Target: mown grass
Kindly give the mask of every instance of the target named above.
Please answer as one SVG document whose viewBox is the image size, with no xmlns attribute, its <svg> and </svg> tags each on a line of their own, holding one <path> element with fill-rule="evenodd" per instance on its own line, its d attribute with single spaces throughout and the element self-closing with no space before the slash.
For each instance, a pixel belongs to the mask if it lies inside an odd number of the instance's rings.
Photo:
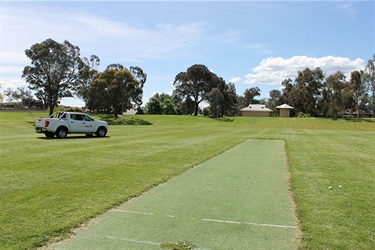
<svg viewBox="0 0 375 250">
<path fill-rule="evenodd" d="M 47 139 L 33 131 L 33 122 L 36 117 L 47 114 L 37 113 L 0 112 L 0 143 L 1 147 L 0 188 L 0 249 L 24 249 L 40 247 L 55 237 L 65 237 L 74 227 L 118 204 L 125 201 L 207 159 L 222 152 L 248 138 L 265 138 L 285 140 L 291 177 L 291 187 L 297 207 L 297 214 L 302 232 L 301 249 L 372 249 L 375 244 L 374 210 L 375 199 L 375 123 L 373 119 L 363 120 L 337 120 L 310 118 L 297 119 L 237 117 L 223 120 L 185 116 L 137 116 L 133 118 L 148 122 L 151 126 L 110 126 L 107 138 L 86 137 L 69 135 L 65 140 Z"/>
</svg>

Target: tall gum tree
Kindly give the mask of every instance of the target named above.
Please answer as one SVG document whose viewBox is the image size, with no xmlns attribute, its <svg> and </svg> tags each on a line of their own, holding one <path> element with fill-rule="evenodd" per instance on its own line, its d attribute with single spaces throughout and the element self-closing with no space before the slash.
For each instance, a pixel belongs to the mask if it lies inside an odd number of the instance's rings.
<svg viewBox="0 0 375 250">
<path fill-rule="evenodd" d="M 367 84 L 367 88 L 369 92 L 370 96 L 370 105 L 372 112 L 372 117 L 375 117 L 375 54 L 374 54 L 372 59 L 369 60 L 365 70 L 365 75 L 364 77 Z"/>
<path fill-rule="evenodd" d="M 186 72 L 181 72 L 175 76 L 174 86 L 176 87 L 175 94 L 182 99 L 186 100 L 191 99 L 194 105 L 194 115 L 197 116 L 199 108 L 199 104 L 206 99 L 208 95 L 214 87 L 212 81 L 213 74 L 205 65 L 196 64 L 188 68 Z"/>
<path fill-rule="evenodd" d="M 340 71 L 337 71 L 335 74 L 331 75 L 327 78 L 327 85 L 331 93 L 331 98 L 329 107 L 329 111 L 330 116 L 336 118 L 342 115 L 344 111 L 345 107 L 344 98 L 344 90 L 347 84 L 346 78 L 344 74 Z"/>
<path fill-rule="evenodd" d="M 354 106 L 356 113 L 357 118 L 361 117 L 360 116 L 360 109 L 365 92 L 366 85 L 363 79 L 363 71 L 359 72 L 360 71 L 353 71 L 351 72 L 350 83 L 351 93 L 353 94 Z"/>
<path fill-rule="evenodd" d="M 298 71 L 297 76 L 295 80 L 295 85 L 298 96 L 299 97 L 303 112 L 307 113 L 313 116 L 317 116 L 317 107 L 318 101 L 321 95 L 321 89 L 322 89 L 325 77 L 323 71 L 318 67 L 313 70 L 307 68 L 302 71 Z"/>
<path fill-rule="evenodd" d="M 76 91 L 76 95 L 80 98 L 85 102 L 85 107 L 90 110 L 94 109 L 93 108 L 93 105 L 97 97 L 94 92 L 92 82 L 98 77 L 100 73 L 98 69 L 100 65 L 100 61 L 99 57 L 95 55 L 91 55 L 90 59 L 86 58 L 82 58 L 85 64 L 84 68 L 82 71 L 82 80 L 78 86 L 77 87 Z"/>
<path fill-rule="evenodd" d="M 137 106 L 141 104 L 142 102 L 143 87 L 146 81 L 146 75 L 140 67 L 133 67 L 129 70 L 120 64 L 112 64 L 107 67 L 105 71 L 100 73 L 97 78 L 92 81 L 92 94 L 96 97 L 93 101 L 93 107 L 99 111 L 105 111 L 112 112 L 117 119 L 119 114 L 121 114 L 124 110 L 133 106 L 133 104 Z"/>
<path fill-rule="evenodd" d="M 60 44 L 52 39 L 48 39 L 42 42 L 32 45 L 31 48 L 25 51 L 26 56 L 30 59 L 33 66 L 27 66 L 24 68 L 22 77 L 26 79 L 26 81 L 29 85 L 29 88 L 44 97 L 44 101 L 47 101 L 46 105 L 49 109 L 49 114 L 53 114 L 53 110 L 57 105 L 59 100 L 64 97 L 72 97 L 74 89 L 82 79 L 81 74 L 84 64 L 80 56 L 80 50 L 78 46 L 75 46 L 66 40 Z"/>
</svg>

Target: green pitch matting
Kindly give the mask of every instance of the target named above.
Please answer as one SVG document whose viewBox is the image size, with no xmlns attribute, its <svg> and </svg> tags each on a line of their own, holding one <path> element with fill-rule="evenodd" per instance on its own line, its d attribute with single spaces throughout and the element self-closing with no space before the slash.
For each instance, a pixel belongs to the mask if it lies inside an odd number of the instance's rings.
<svg viewBox="0 0 375 250">
<path fill-rule="evenodd" d="M 140 196 L 113 209 L 95 219 L 84 229 L 77 230 L 76 234 L 68 240 L 49 246 L 54 249 L 161 249 L 160 243 L 186 241 L 195 245 L 197 249 L 295 249 L 299 246 L 297 238 L 299 233 L 294 213 L 294 209 L 288 185 L 288 170 L 286 158 L 284 141 L 278 140 L 256 140 L 250 139 L 216 156 Z"/>
</svg>

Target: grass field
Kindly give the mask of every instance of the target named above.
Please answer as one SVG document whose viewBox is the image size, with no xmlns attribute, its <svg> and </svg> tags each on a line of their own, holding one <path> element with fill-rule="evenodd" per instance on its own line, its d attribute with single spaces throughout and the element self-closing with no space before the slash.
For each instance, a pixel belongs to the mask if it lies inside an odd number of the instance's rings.
<svg viewBox="0 0 375 250">
<path fill-rule="evenodd" d="M 1 147 L 0 188 L 0 249 L 15 249 L 36 248 L 56 237 L 66 237 L 74 227 L 162 182 L 167 180 L 249 138 L 263 138 L 285 140 L 291 176 L 291 186 L 297 209 L 302 235 L 302 249 L 372 249 L 375 244 L 374 212 L 375 194 L 375 120 L 371 119 L 358 121 L 309 118 L 297 119 L 239 117 L 217 120 L 200 117 L 178 116 L 139 116 L 153 125 L 143 126 L 110 126 L 108 136 L 104 138 L 87 138 L 79 136 L 68 136 L 66 140 L 48 139 L 33 132 L 33 122 L 36 117 L 46 114 L 34 113 L 0 112 L 0 143 Z"/>
</svg>

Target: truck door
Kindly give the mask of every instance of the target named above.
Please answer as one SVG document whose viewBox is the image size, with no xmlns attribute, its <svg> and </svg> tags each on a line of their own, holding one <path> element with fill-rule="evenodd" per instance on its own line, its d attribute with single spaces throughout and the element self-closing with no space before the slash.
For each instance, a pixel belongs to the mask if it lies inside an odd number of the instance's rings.
<svg viewBox="0 0 375 250">
<path fill-rule="evenodd" d="M 69 126 L 70 128 L 71 133 L 84 132 L 83 129 L 83 122 L 82 115 L 78 114 L 70 114 Z"/>
<path fill-rule="evenodd" d="M 69 122 L 71 132 L 74 133 L 95 133 L 96 131 L 95 132 L 94 120 L 90 117 L 84 114 L 70 114 L 70 124 Z"/>
<path fill-rule="evenodd" d="M 86 115 L 82 115 L 83 123 L 83 130 L 84 128 L 83 132 L 90 133 L 95 133 L 96 131 L 96 126 L 94 121 L 95 120 L 90 117 L 91 116 Z"/>
</svg>

